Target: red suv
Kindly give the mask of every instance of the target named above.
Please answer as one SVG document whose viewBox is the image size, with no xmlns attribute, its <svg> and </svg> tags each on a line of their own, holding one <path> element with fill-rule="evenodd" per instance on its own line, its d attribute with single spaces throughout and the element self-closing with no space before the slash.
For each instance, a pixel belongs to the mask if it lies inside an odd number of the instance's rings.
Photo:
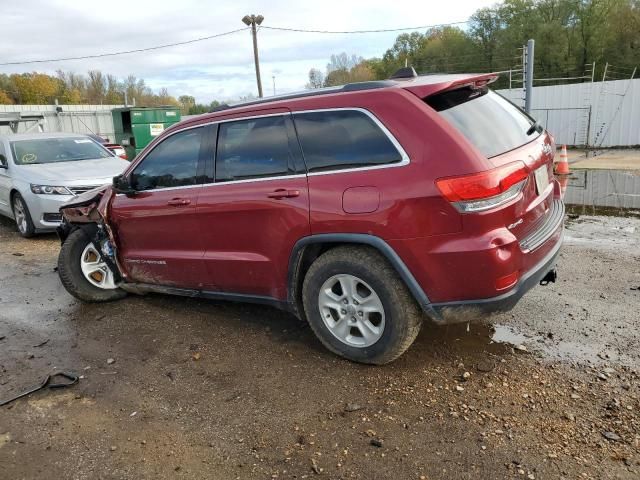
<svg viewBox="0 0 640 480">
<path fill-rule="evenodd" d="M 496 75 L 445 75 L 414 77 L 361 83 L 250 102 L 221 109 L 174 125 L 151 143 L 111 185 L 81 195 L 61 208 L 65 220 L 58 231 L 63 242 L 58 265 L 61 281 L 70 293 L 85 302 L 108 301 L 133 293 L 153 292 L 267 304 L 282 308 L 306 320 L 326 348 L 353 361 L 381 364 L 394 360 L 412 344 L 425 317 L 442 324 L 473 319 L 487 312 L 510 309 L 532 285 L 555 280 L 555 263 L 562 240 L 564 208 L 558 183 L 553 178 L 554 141 L 533 119 L 487 87 Z"/>
</svg>

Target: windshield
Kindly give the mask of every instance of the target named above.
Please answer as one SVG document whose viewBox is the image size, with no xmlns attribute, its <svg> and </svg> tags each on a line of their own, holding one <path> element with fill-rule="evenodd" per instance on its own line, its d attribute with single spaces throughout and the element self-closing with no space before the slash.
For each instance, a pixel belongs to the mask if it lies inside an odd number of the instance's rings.
<svg viewBox="0 0 640 480">
<path fill-rule="evenodd" d="M 61 162 L 77 161 L 81 160 L 107 158 L 113 156 L 110 152 L 92 140 L 86 137 L 65 137 L 63 138 L 47 138 L 15 141 L 11 142 L 15 163 L 19 165 L 39 164 Z"/>
<path fill-rule="evenodd" d="M 486 88 L 482 89 L 463 88 L 445 92 L 426 98 L 425 102 L 437 111 L 466 137 L 481 153 L 490 158 L 514 149 L 527 143 L 535 138 L 540 134 L 541 128 L 532 128 L 534 121 L 516 106 L 498 94 Z"/>
</svg>

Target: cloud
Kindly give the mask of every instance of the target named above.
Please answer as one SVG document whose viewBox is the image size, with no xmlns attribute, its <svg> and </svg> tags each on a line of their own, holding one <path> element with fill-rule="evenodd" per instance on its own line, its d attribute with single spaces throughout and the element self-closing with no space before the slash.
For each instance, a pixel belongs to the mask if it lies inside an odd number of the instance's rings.
<svg viewBox="0 0 640 480">
<path fill-rule="evenodd" d="M 291 0 L 206 2 L 201 0 L 151 1 L 113 0 L 107 3 L 75 0 L 22 0 L 5 3 L 0 21 L 3 41 L 0 45 L 0 58 L 5 62 L 87 55 L 140 48 L 189 40 L 243 27 L 240 18 L 247 13 L 261 13 L 265 18 L 265 25 L 296 28 L 342 30 L 389 28 L 442 23 L 465 20 L 478 8 L 492 4 L 494 0 L 462 0 L 443 2 L 400 0 L 390 3 L 386 0 L 301 2 Z M 155 90 L 166 86 L 172 95 L 191 94 L 200 102 L 209 102 L 214 99 L 230 99 L 256 92 L 251 36 L 248 30 L 227 36 L 192 44 L 148 52 L 95 59 L 0 67 L 0 73 L 14 73 L 37 70 L 52 73 L 59 69 L 81 73 L 94 68 L 123 77 L 132 74 L 143 79 Z M 398 33 L 336 35 L 288 32 L 261 29 L 258 34 L 264 94 L 271 94 L 274 74 L 277 92 L 303 89 L 310 67 L 324 69 L 331 54 L 345 52 L 366 57 L 380 56 L 393 42 Z"/>
</svg>

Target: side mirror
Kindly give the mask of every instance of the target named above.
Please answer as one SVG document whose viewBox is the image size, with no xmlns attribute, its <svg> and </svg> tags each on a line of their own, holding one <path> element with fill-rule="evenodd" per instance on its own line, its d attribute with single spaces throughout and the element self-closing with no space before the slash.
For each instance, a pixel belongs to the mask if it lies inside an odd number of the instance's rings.
<svg viewBox="0 0 640 480">
<path fill-rule="evenodd" d="M 7 159 L 5 155 L 1 154 L 0 155 L 0 168 L 6 169 L 8 168 Z"/>
<path fill-rule="evenodd" d="M 117 176 L 113 177 L 113 181 L 112 184 L 113 188 L 116 193 L 122 193 L 128 195 L 132 195 L 136 193 L 135 189 L 132 186 L 129 178 L 122 174 Z"/>
</svg>

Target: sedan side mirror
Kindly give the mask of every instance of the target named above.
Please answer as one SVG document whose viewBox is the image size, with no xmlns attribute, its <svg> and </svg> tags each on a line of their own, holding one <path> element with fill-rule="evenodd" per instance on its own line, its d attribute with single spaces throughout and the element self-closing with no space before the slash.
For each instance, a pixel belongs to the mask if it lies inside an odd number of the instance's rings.
<svg viewBox="0 0 640 480">
<path fill-rule="evenodd" d="M 121 174 L 117 176 L 113 177 L 113 181 L 112 185 L 115 192 L 124 194 L 128 195 L 132 195 L 136 192 L 127 176 Z"/>
<path fill-rule="evenodd" d="M 0 168 L 6 169 L 8 168 L 7 159 L 5 155 L 1 154 L 0 155 Z"/>
</svg>

